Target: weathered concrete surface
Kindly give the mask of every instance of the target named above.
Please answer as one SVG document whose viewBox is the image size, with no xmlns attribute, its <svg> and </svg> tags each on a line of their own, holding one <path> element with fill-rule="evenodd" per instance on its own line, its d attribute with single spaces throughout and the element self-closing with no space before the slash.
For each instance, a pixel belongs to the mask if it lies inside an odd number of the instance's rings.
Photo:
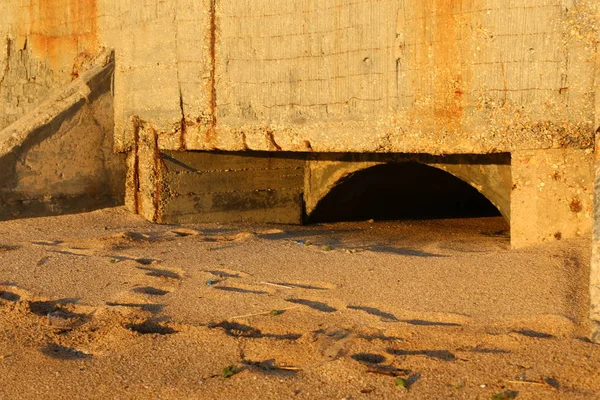
<svg viewBox="0 0 600 400">
<path fill-rule="evenodd" d="M 51 95 L 49 99 L 15 123 L 0 131 L 0 219 L 50 215 L 86 211 L 123 203 L 125 170 L 124 155 L 112 153 L 114 127 L 112 97 L 110 89 L 114 65 L 107 56 L 105 65 L 99 65 L 86 72 L 63 90 Z"/>
<path fill-rule="evenodd" d="M 592 148 L 594 122 L 594 56 L 600 6 L 596 0 L 526 0 L 516 3 L 487 0 L 470 1 L 422 0 L 342 1 L 194 0 L 133 2 L 120 0 L 4 0 L 0 6 L 0 97 L 5 107 L 0 108 L 0 129 L 34 107 L 50 90 L 71 81 L 104 47 L 117 49 L 117 71 L 115 79 L 116 148 L 124 152 L 132 148 L 131 118 L 138 118 L 157 131 L 160 149 L 348 152 L 461 153 L 485 153 L 548 148 Z"/>
<path fill-rule="evenodd" d="M 149 20 L 135 22 L 125 36 L 116 85 L 117 93 L 129 94 L 117 102 L 117 150 L 131 149 L 132 134 L 128 120 L 135 115 L 153 126 L 159 137 L 160 149 L 350 152 L 393 152 L 438 154 L 508 152 L 519 149 L 569 148 L 591 148 L 593 141 L 594 100 L 593 93 L 595 38 L 598 8 L 596 1 L 550 1 L 528 0 L 516 3 L 487 0 L 450 2 L 445 0 L 321 1 L 192 1 L 164 4 L 155 0 L 136 4 L 138 15 L 152 6 L 163 12 L 145 14 Z M 149 40 L 151 31 L 161 31 L 160 40 Z M 151 87 L 145 84 L 150 76 L 159 84 Z"/>
<path fill-rule="evenodd" d="M 302 223 L 303 211 L 302 194 L 303 190 L 305 157 L 301 155 L 258 153 L 227 153 L 159 151 L 155 141 L 141 139 L 129 158 L 126 203 L 130 209 L 155 222 L 162 223 L 219 222 L 260 222 L 298 224 Z M 140 137 L 151 137 L 140 132 Z M 138 132 L 144 130 L 138 126 Z"/>
<path fill-rule="evenodd" d="M 130 156 L 130 171 L 139 171 L 137 175 L 130 174 L 128 203 L 131 209 L 153 221 L 167 223 L 201 221 L 239 221 L 301 223 L 303 206 L 299 196 L 303 196 L 305 214 L 309 217 L 323 198 L 346 177 L 355 172 L 388 162 L 419 162 L 446 171 L 473 186 L 495 205 L 511 226 L 511 244 L 515 249 L 543 242 L 590 235 L 592 229 L 591 216 L 593 192 L 591 163 L 593 156 L 590 150 L 544 150 L 516 152 L 512 154 L 439 156 L 394 154 L 356 154 L 300 153 L 296 156 L 278 153 L 270 155 L 250 153 L 224 154 L 200 152 L 166 152 L 158 150 L 156 134 L 138 133 L 137 160 Z"/>
<path fill-rule="evenodd" d="M 132 117 L 140 120 L 153 128 L 160 136 L 161 149 L 186 150 L 186 124 L 200 123 L 206 131 L 213 124 L 211 111 L 214 107 L 211 55 L 215 45 L 212 29 L 214 17 L 212 0 L 159 1 L 153 0 L 143 2 L 131 2 L 124 17 L 125 23 L 116 45 L 117 65 L 115 80 L 115 109 L 117 138 L 116 147 L 119 151 L 126 151 L 132 148 L 134 135 L 130 121 Z M 166 147 L 163 142 L 170 143 Z"/>
<path fill-rule="evenodd" d="M 389 162 L 406 162 L 415 161 L 444 170 L 473 186 L 496 205 L 506 218 L 510 219 L 511 172 L 510 155 L 506 154 L 479 156 L 471 155 L 449 156 L 361 154 L 265 153 L 173 152 L 160 150 L 157 145 L 157 136 L 155 132 L 145 132 L 146 126 L 137 126 L 137 145 L 130 154 L 128 161 L 127 205 L 132 211 L 140 214 L 152 221 L 164 223 L 175 223 L 201 221 L 300 223 L 313 212 L 317 205 L 343 178 L 356 171 Z"/>
<path fill-rule="evenodd" d="M 523 247 L 551 240 L 557 240 L 590 235 L 592 230 L 593 190 L 593 151 L 586 150 L 564 149 L 566 150 L 521 151 L 512 153 L 512 172 L 513 182 L 511 198 L 511 240 L 513 247 Z"/>
<path fill-rule="evenodd" d="M 4 128 L 44 101 L 53 90 L 65 85 L 77 77 L 83 71 L 92 65 L 96 56 L 102 53 L 102 46 L 99 39 L 97 0 L 5 0 L 0 3 L 0 105 L 0 129 Z"/>
</svg>

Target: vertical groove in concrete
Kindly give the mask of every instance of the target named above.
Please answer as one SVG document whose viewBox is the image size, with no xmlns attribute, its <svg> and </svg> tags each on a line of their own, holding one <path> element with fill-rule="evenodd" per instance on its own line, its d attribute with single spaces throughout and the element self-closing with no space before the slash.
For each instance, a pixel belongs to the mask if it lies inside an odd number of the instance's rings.
<svg viewBox="0 0 600 400">
<path fill-rule="evenodd" d="M 139 125 L 136 123 L 133 129 L 134 138 L 133 143 L 133 148 L 132 152 L 133 158 L 133 191 L 134 189 L 133 198 L 133 208 L 135 213 L 139 215 L 139 198 L 140 194 L 139 161 L 139 153 L 138 149 L 139 145 Z"/>
<path fill-rule="evenodd" d="M 600 29 L 596 32 L 595 83 L 595 125 L 596 129 L 595 144 L 595 172 L 594 195 L 595 193 L 593 220 L 594 220 L 592 247 L 592 254 L 590 270 L 590 285 L 589 289 L 590 293 L 590 316 L 591 340 L 596 343 L 600 343 L 600 142 L 600 58 Z"/>
<path fill-rule="evenodd" d="M 210 70 L 210 112 L 211 124 L 207 132 L 207 142 L 213 145 L 217 138 L 216 136 L 217 118 L 217 102 L 216 79 L 216 68 L 217 26 L 216 11 L 217 7 L 216 0 L 210 0 L 210 63 L 211 61 Z"/>
</svg>

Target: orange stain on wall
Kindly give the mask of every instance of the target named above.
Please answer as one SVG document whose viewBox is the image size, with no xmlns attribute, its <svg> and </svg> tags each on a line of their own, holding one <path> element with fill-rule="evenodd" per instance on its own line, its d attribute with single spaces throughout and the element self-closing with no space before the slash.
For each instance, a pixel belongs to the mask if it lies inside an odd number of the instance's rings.
<svg viewBox="0 0 600 400">
<path fill-rule="evenodd" d="M 473 35 L 470 28 L 472 15 L 468 10 L 477 9 L 480 0 L 420 0 L 411 11 L 410 18 L 401 21 L 400 29 L 408 36 L 415 47 L 413 58 L 409 60 L 420 73 L 413 75 L 413 95 L 422 104 L 427 103 L 427 109 L 421 108 L 412 111 L 412 119 L 421 121 L 425 120 L 455 131 L 461 130 L 465 115 L 465 106 L 469 101 L 472 71 L 469 59 L 472 55 Z"/>
<path fill-rule="evenodd" d="M 434 0 L 433 9 L 436 11 L 434 17 L 433 45 L 434 51 L 435 77 L 434 89 L 435 93 L 434 110 L 436 116 L 447 120 L 448 125 L 460 125 L 463 115 L 463 104 L 462 97 L 465 90 L 464 84 L 461 58 L 462 48 L 465 44 L 463 40 L 459 40 L 461 33 L 461 28 L 458 14 L 462 1 L 448 0 Z"/>
<path fill-rule="evenodd" d="M 98 32 L 97 5 L 96 0 L 30 0 L 28 9 L 30 22 L 28 36 L 28 42 L 34 55 L 42 59 L 46 59 L 54 70 L 70 70 L 79 54 L 84 53 L 95 54 L 98 49 Z"/>
</svg>

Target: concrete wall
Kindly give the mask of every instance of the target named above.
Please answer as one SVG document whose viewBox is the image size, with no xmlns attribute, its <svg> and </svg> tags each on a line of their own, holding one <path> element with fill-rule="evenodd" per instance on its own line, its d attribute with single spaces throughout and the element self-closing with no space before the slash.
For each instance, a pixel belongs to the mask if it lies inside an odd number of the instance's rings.
<svg viewBox="0 0 600 400">
<path fill-rule="evenodd" d="M 518 248 L 546 242 L 590 235 L 592 229 L 593 185 L 592 152 L 588 150 L 544 150 L 515 152 L 511 154 L 434 156 L 428 155 L 355 153 L 351 154 L 321 153 L 243 153 L 181 152 L 161 151 L 157 145 L 157 134 L 139 133 L 138 146 L 130 157 L 130 172 L 128 203 L 131 209 L 156 222 L 169 223 L 216 221 L 300 223 L 304 213 L 308 218 L 322 199 L 348 176 L 358 171 L 388 162 L 418 162 L 446 171 L 471 185 L 495 205 L 510 225 L 512 247 Z M 143 137 L 154 137 L 150 141 Z"/>
<path fill-rule="evenodd" d="M 133 8 L 147 19 L 134 21 L 126 36 L 117 81 L 117 91 L 130 96 L 117 105 L 117 149 L 130 149 L 132 134 L 127 121 L 134 115 L 155 127 L 161 149 L 347 152 L 462 153 L 482 153 L 551 148 L 591 148 L 593 143 L 594 99 L 594 66 L 597 2 L 589 0 L 524 0 L 519 2 L 422 0 L 342 1 L 286 1 L 248 0 L 192 1 L 165 4 L 156 0 L 137 3 Z M 144 84 L 150 76 L 157 84 L 154 88 Z M 145 12 L 153 6 L 162 12 Z M 151 35 L 160 30 L 160 38 Z"/>
<path fill-rule="evenodd" d="M 182 0 L 176 1 L 70 0 L 4 0 L 0 6 L 0 93 L 4 107 L 0 108 L 0 128 L 36 105 L 50 90 L 71 81 L 104 47 L 116 49 L 115 103 L 116 149 L 127 152 L 134 145 L 130 120 L 136 118 L 153 127 L 162 150 L 228 150 L 347 152 L 393 152 L 438 154 L 507 152 L 551 148 L 592 148 L 594 128 L 594 83 L 598 2 L 593 0 L 524 0 L 516 3 L 491 0 L 408 0 L 354 1 Z"/>
<path fill-rule="evenodd" d="M 38 105 L 48 97 L 52 91 L 70 82 L 78 76 L 80 72 L 90 67 L 97 55 L 101 53 L 103 47 L 99 38 L 98 17 L 96 0 L 4 0 L 0 5 L 0 102 L 0 129 L 4 128 Z"/>
<path fill-rule="evenodd" d="M 470 183 L 487 196 L 514 224 L 515 237 L 530 237 L 523 244 L 589 234 L 591 175 L 589 171 L 597 112 L 597 42 L 599 3 L 593 0 L 527 0 L 505 3 L 494 0 L 342 0 L 272 2 L 267 0 L 143 0 L 5 0 L 0 5 L 0 35 L 5 46 L 0 46 L 0 128 L 38 105 L 55 88 L 65 85 L 91 66 L 105 47 L 116 49 L 114 85 L 115 150 L 129 153 L 129 182 L 137 182 L 137 189 L 127 193 L 140 193 L 136 208 L 151 220 L 160 220 L 162 201 L 174 203 L 170 197 L 156 198 L 154 189 L 185 187 L 188 178 L 160 183 L 165 176 L 154 165 L 168 151 L 203 150 L 321 153 L 485 154 L 512 153 L 510 197 L 504 184 L 491 183 L 506 178 L 505 167 L 437 164 Z M 239 178 L 215 159 L 215 170 L 224 170 L 213 178 L 225 186 Z M 332 182 L 312 183 L 307 209 Z M 212 209 L 198 196 L 199 210 Z M 544 210 L 556 209 L 555 216 Z"/>
<path fill-rule="evenodd" d="M 0 219 L 42 216 L 86 211 L 124 203 L 125 156 L 113 153 L 113 101 L 110 89 L 114 65 L 110 63 L 92 69 L 59 92 L 53 93 L 48 100 L 27 114 L 17 122 L 0 131 Z"/>
<path fill-rule="evenodd" d="M 267 153 L 254 152 L 240 153 L 200 152 L 192 151 L 184 152 L 162 151 L 157 147 L 156 132 L 143 132 L 147 127 L 137 126 L 138 146 L 130 153 L 127 203 L 131 210 L 155 222 L 172 223 L 212 221 L 227 222 L 247 222 L 300 223 L 313 212 L 320 201 L 347 176 L 357 171 L 388 162 L 404 162 L 415 161 L 438 168 L 458 177 L 474 187 L 495 204 L 505 217 L 510 222 L 511 204 L 511 167 L 509 154 L 448 156 L 363 154 Z M 155 138 L 145 141 L 146 136 Z"/>
<path fill-rule="evenodd" d="M 262 153 L 227 153 L 159 151 L 155 143 L 140 141 L 138 146 L 130 153 L 127 184 L 127 205 L 134 212 L 141 214 L 153 222 L 164 223 L 236 222 L 260 222 L 302 224 L 305 156 L 301 155 Z"/>
<path fill-rule="evenodd" d="M 595 83 L 596 89 L 596 118 L 595 122 L 596 132 L 596 142 L 593 167 L 594 191 L 593 226 L 592 249 L 592 256 L 590 270 L 590 285 L 589 289 L 590 301 L 590 309 L 591 331 L 590 338 L 596 343 L 600 343 L 600 146 L 600 44 L 600 29 L 597 29 L 596 36 L 596 41 L 598 48 L 598 52 L 595 59 L 596 71 L 596 79 Z"/>
</svg>

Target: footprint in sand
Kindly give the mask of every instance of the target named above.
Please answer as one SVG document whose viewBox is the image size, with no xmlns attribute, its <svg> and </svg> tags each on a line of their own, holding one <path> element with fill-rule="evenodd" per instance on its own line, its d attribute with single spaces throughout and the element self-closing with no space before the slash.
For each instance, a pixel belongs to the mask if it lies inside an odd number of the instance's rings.
<svg viewBox="0 0 600 400">
<path fill-rule="evenodd" d="M 285 299 L 285 301 L 295 304 L 303 305 L 315 310 L 326 313 L 332 313 L 337 311 L 337 309 L 323 302 L 297 298 Z"/>
<path fill-rule="evenodd" d="M 296 289 L 316 291 L 325 291 L 335 289 L 336 285 L 327 282 L 303 281 L 294 281 L 290 282 L 278 281 L 262 281 L 257 284 L 274 288 L 289 289 Z M 230 279 L 235 280 L 240 279 L 251 278 L 250 274 L 240 271 L 222 268 L 219 269 L 203 270 L 219 280 L 208 279 L 212 285 L 226 281 Z M 248 292 L 264 292 L 264 290 L 256 289 L 256 290 L 246 285 L 246 288 L 242 287 L 239 289 L 244 289 Z M 231 291 L 235 291 L 233 288 Z"/>
<path fill-rule="evenodd" d="M 349 356 L 354 360 L 364 364 L 380 364 L 386 361 L 386 357 L 383 355 L 372 353 L 356 353 Z"/>
<path fill-rule="evenodd" d="M 6 303 L 15 303 L 22 300 L 26 300 L 31 297 L 29 292 L 23 289 L 12 283 L 8 282 L 0 283 L 0 306 L 3 302 Z"/>
<path fill-rule="evenodd" d="M 177 330 L 165 323 L 152 319 L 141 322 L 134 322 L 124 325 L 125 328 L 142 335 L 150 334 L 167 335 L 177 333 Z"/>
<path fill-rule="evenodd" d="M 106 305 L 112 307 L 121 309 L 121 311 L 125 311 L 127 308 L 130 312 L 124 312 L 124 314 L 128 314 L 136 311 L 137 310 L 141 310 L 153 314 L 157 314 L 161 313 L 165 306 L 165 304 L 146 303 L 142 303 L 128 302 L 123 301 L 119 302 L 107 302 Z"/>
<path fill-rule="evenodd" d="M 210 274 L 206 280 L 207 286 L 214 290 L 233 293 L 262 295 L 273 294 L 273 292 L 269 290 L 265 290 L 264 288 L 257 288 L 256 285 L 246 284 L 242 283 L 244 279 L 251 277 L 251 275 L 245 272 L 221 268 L 220 269 L 204 270 L 203 272 Z"/>
<path fill-rule="evenodd" d="M 246 288 L 230 286 L 212 286 L 213 289 L 225 292 L 227 292 L 245 294 L 266 295 L 271 293 L 267 291 L 257 290 Z"/>
<path fill-rule="evenodd" d="M 16 302 L 20 300 L 21 296 L 13 292 L 5 290 L 0 290 L 0 299 L 3 300 L 10 302 Z"/>
<path fill-rule="evenodd" d="M 223 292 L 247 294 L 256 294 L 261 295 L 274 294 L 274 290 L 265 289 L 265 282 L 260 282 L 261 287 L 253 283 L 248 284 L 242 282 L 252 276 L 244 272 L 223 268 L 218 269 L 204 270 L 203 272 L 210 274 L 206 279 L 207 286 L 214 290 L 218 290 Z"/>
<path fill-rule="evenodd" d="M 81 360 L 88 359 L 92 358 L 92 355 L 76 349 L 71 347 L 60 345 L 56 343 L 49 343 L 41 349 L 42 353 L 52 358 L 63 360 Z"/>
<path fill-rule="evenodd" d="M 206 272 L 218 278 L 230 278 L 237 279 L 246 278 L 250 277 L 250 275 L 246 273 L 239 271 L 227 269 L 224 269 L 220 268 L 222 269 L 212 270 L 207 270 L 203 271 Z"/>
<path fill-rule="evenodd" d="M 296 341 L 303 335 L 298 333 L 288 333 L 280 334 L 264 333 L 260 330 L 251 326 L 235 322 L 225 321 L 218 323 L 212 323 L 208 325 L 208 328 L 213 329 L 221 329 L 229 336 L 237 338 L 249 338 L 254 339 L 267 338 L 277 340 L 281 340 Z"/>
<path fill-rule="evenodd" d="M 46 241 L 40 240 L 42 241 L 32 241 L 31 243 L 35 245 L 44 246 L 57 246 L 65 242 L 61 241 L 63 240 Z"/>
<path fill-rule="evenodd" d="M 28 311 L 36 316 L 44 318 L 44 323 L 50 326 L 63 329 L 72 329 L 83 325 L 89 322 L 96 309 L 92 307 L 77 306 L 78 299 L 65 298 L 56 300 L 44 300 L 28 301 Z"/>
<path fill-rule="evenodd" d="M 162 296 L 166 295 L 171 292 L 170 290 L 166 290 L 149 286 L 144 286 L 146 287 L 140 287 L 132 289 L 133 293 L 143 294 L 151 296 Z"/>
<path fill-rule="evenodd" d="M 429 358 L 447 362 L 452 362 L 457 360 L 456 356 L 448 350 L 403 350 L 391 348 L 387 348 L 387 353 L 395 356 L 404 356 L 402 357 L 411 356 L 424 356 Z"/>
<path fill-rule="evenodd" d="M 181 237 L 196 236 L 201 234 L 201 232 L 197 230 L 193 229 L 185 228 L 179 228 L 168 232 L 172 235 L 173 235 L 177 237 Z"/>
<path fill-rule="evenodd" d="M 142 265 L 135 267 L 138 273 L 134 280 L 134 287 L 124 292 L 119 293 L 110 301 L 106 302 L 106 306 L 120 308 L 122 312 L 129 314 L 137 310 L 141 310 L 153 314 L 160 314 L 166 305 L 161 303 L 157 303 L 152 300 L 162 297 L 174 292 L 180 284 L 182 280 L 183 272 L 170 268 L 159 268 L 146 266 L 138 261 Z"/>
<path fill-rule="evenodd" d="M 0 244 L 0 253 L 5 252 L 13 251 L 17 250 L 21 248 L 21 246 L 4 245 Z"/>
<path fill-rule="evenodd" d="M 326 291 L 336 289 L 336 286 L 333 284 L 325 282 L 293 282 L 271 281 L 267 281 L 259 283 L 266 285 L 288 289 L 299 289 L 315 291 Z"/>
<path fill-rule="evenodd" d="M 137 269 L 144 271 L 147 276 L 165 279 L 165 280 L 182 281 L 182 274 L 180 271 L 176 271 L 171 269 L 160 268 L 156 268 L 144 266 L 137 267 Z"/>
<path fill-rule="evenodd" d="M 386 312 L 374 307 L 370 307 L 351 305 L 346 306 L 348 309 L 362 311 L 370 315 L 378 316 L 384 321 L 396 322 L 399 320 L 392 313 Z"/>
</svg>

